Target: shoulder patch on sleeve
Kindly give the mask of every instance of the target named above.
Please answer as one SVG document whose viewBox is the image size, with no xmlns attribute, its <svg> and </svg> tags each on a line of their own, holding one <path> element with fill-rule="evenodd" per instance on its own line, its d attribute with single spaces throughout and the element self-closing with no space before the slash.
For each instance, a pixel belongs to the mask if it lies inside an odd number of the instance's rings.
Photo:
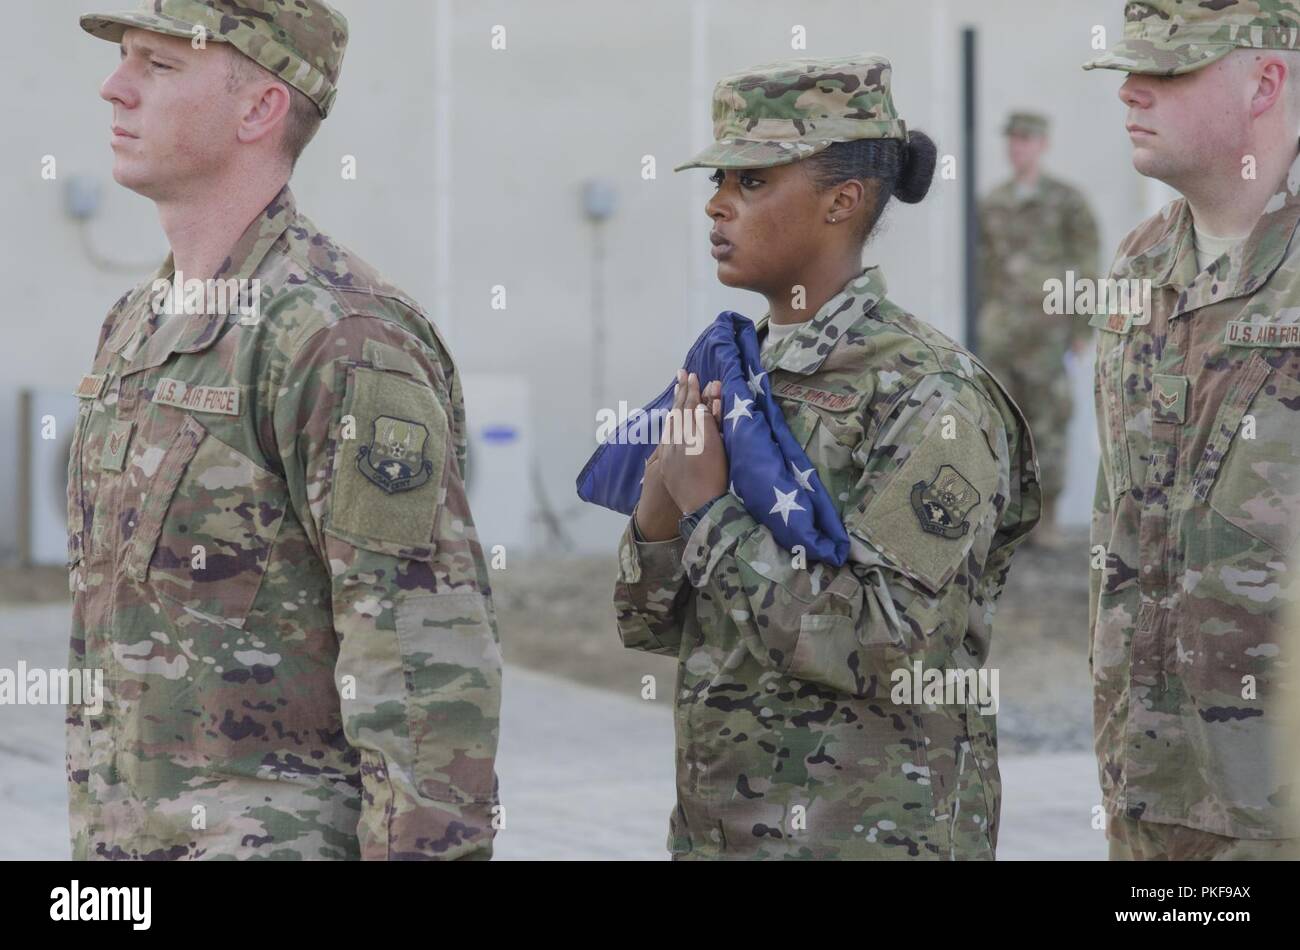
<svg viewBox="0 0 1300 950">
<path fill-rule="evenodd" d="M 980 426 L 969 419 L 960 404 L 948 401 L 933 415 L 910 455 L 879 492 L 872 496 L 850 517 L 848 528 L 874 546 L 888 561 L 935 593 L 948 583 L 968 553 L 980 527 L 988 515 L 999 481 L 999 465 Z"/>
<path fill-rule="evenodd" d="M 433 532 L 442 497 L 449 434 L 446 414 L 433 389 L 397 373 L 349 365 L 343 411 L 336 435 L 327 531 L 357 546 L 405 557 L 428 560 L 433 554 Z"/>
</svg>

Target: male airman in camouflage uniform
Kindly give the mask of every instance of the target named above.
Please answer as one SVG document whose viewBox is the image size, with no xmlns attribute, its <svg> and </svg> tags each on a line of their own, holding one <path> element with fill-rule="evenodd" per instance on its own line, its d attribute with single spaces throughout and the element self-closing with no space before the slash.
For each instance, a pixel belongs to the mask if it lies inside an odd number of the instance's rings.
<svg viewBox="0 0 1300 950">
<path fill-rule="evenodd" d="M 1045 283 L 1053 279 L 1067 284 L 1069 271 L 1079 279 L 1095 279 L 1099 271 L 1097 227 L 1087 201 L 1077 189 L 1042 172 L 1039 165 L 1048 140 L 1048 120 L 1035 113 L 1013 113 L 1005 128 L 1014 177 L 985 197 L 980 209 L 980 286 L 982 301 L 979 323 L 979 353 L 1029 419 L 1042 471 L 1043 516 L 1029 543 L 1057 546 L 1055 510 L 1064 484 L 1067 450 L 1067 431 L 1073 406 L 1063 359 L 1067 348 L 1082 346 L 1091 335 L 1085 320 L 1045 312 Z"/>
<path fill-rule="evenodd" d="M 108 696 L 101 716 L 74 705 L 68 709 L 68 773 L 74 857 L 85 859 L 401 859 L 489 857 L 494 832 L 500 656 L 485 567 L 464 491 L 465 426 L 459 377 L 442 340 L 416 303 L 315 227 L 294 205 L 287 162 L 270 164 L 272 198 L 230 247 L 214 278 L 261 282 L 248 312 L 161 313 L 152 280 L 123 296 L 107 315 L 92 369 L 78 387 L 81 408 L 69 463 L 69 555 L 73 593 L 72 666 L 104 669 Z M 156 0 L 133 12 L 82 17 L 87 32 L 123 45 L 123 63 L 103 88 L 126 135 L 114 143 L 127 178 L 166 142 L 169 119 L 149 99 L 170 96 L 212 56 L 246 57 L 267 71 L 255 118 L 293 88 L 325 116 L 333 100 L 347 36 L 345 19 L 322 2 Z M 171 256 L 153 280 L 174 278 Z"/>
<path fill-rule="evenodd" d="M 1295 781 L 1279 765 L 1279 743 L 1291 736 L 1281 675 L 1295 664 L 1295 647 L 1283 631 L 1295 591 L 1286 584 L 1286 562 L 1300 533 L 1300 248 L 1295 237 L 1300 218 L 1300 104 L 1295 100 L 1300 4 L 1275 0 L 1191 4 L 1156 0 L 1127 4 L 1124 41 L 1088 65 L 1131 73 L 1121 90 L 1138 171 L 1170 183 L 1184 195 L 1133 230 L 1116 253 L 1112 278 L 1151 281 L 1150 302 L 1135 313 L 1098 313 L 1097 404 L 1102 453 L 1094 511 L 1090 662 L 1094 681 L 1096 746 L 1113 859 L 1300 857 Z M 1222 252 L 1205 247 L 1206 235 L 1236 235 Z"/>
<path fill-rule="evenodd" d="M 622 538 L 615 596 L 619 632 L 626 647 L 679 657 L 676 697 L 677 805 L 670 820 L 669 846 L 675 857 L 948 859 L 993 857 L 1000 796 L 994 715 L 973 699 L 951 704 L 893 700 L 897 674 L 914 668 L 976 670 L 988 658 L 992 617 L 1015 547 L 1037 518 L 1040 498 L 1033 449 L 1023 418 L 994 379 L 965 350 L 886 299 L 885 279 L 875 267 L 864 269 L 792 334 L 763 351 L 762 364 L 788 424 L 834 498 L 853 542 L 845 565 L 803 564 L 729 492 L 684 519 L 681 537 L 646 541 L 633 517 Z M 683 167 L 768 168 L 812 155 L 834 142 L 908 135 L 892 104 L 887 60 L 861 57 L 846 61 L 803 61 L 755 68 L 720 81 L 713 100 L 716 144 Z"/>
</svg>

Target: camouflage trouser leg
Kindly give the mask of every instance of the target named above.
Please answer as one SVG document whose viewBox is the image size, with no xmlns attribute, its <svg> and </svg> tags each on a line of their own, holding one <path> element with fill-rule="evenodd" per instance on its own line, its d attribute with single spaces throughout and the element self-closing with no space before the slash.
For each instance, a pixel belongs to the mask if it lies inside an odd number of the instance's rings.
<svg viewBox="0 0 1300 950">
<path fill-rule="evenodd" d="M 1068 377 L 1063 363 L 1055 366 L 1033 361 L 1018 362 L 990 357 L 986 364 L 1007 388 L 1012 398 L 1026 416 L 1035 444 L 1041 471 L 1041 487 L 1045 503 L 1054 502 L 1064 487 L 1067 445 L 1067 430 L 1073 408 Z"/>
<path fill-rule="evenodd" d="M 1180 860 L 1300 860 L 1300 838 L 1262 840 L 1231 838 L 1179 825 L 1136 820 L 1112 815 L 1108 817 L 1109 859 L 1115 861 Z"/>
</svg>

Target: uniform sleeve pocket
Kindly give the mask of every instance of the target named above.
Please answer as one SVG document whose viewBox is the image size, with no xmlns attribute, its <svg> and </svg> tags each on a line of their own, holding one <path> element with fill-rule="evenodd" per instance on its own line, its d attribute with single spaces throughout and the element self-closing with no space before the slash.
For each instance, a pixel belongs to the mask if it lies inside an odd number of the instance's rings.
<svg viewBox="0 0 1300 950">
<path fill-rule="evenodd" d="M 456 802 L 486 802 L 496 800 L 494 763 L 499 724 L 499 704 L 502 658 L 485 596 L 479 590 L 406 596 L 396 607 L 396 621 L 407 693 L 407 724 L 414 752 L 413 773 L 419 793 L 431 799 Z"/>
<path fill-rule="evenodd" d="M 866 671 L 894 668 L 906 664 L 906 647 L 896 624 L 881 616 L 869 599 L 863 597 L 863 579 L 858 576 L 851 565 L 846 565 L 826 591 L 829 597 L 821 599 L 819 613 L 804 612 L 799 619 L 797 636 L 783 672 L 795 678 L 821 683 L 845 693 L 858 693 L 864 688 Z"/>
<path fill-rule="evenodd" d="M 838 614 L 805 614 L 800 619 L 798 635 L 783 672 L 792 677 L 829 685 L 843 692 L 853 692 L 858 689 L 854 667 L 850 665 L 848 653 L 858 647 L 856 626 L 852 617 Z"/>
</svg>

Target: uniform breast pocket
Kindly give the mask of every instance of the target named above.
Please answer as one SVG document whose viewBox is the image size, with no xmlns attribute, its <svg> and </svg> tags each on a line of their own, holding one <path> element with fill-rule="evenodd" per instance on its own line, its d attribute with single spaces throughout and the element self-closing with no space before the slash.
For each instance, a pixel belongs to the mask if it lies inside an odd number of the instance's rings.
<svg viewBox="0 0 1300 950">
<path fill-rule="evenodd" d="M 863 438 L 863 429 L 854 405 L 838 411 L 820 408 L 808 403 L 799 403 L 794 406 L 787 404 L 783 409 L 788 427 L 798 443 L 808 457 L 838 508 L 842 510 L 848 493 L 861 471 L 852 462 L 853 447 Z"/>
<path fill-rule="evenodd" d="M 1272 367 L 1257 353 L 1221 408 L 1204 455 L 1193 490 L 1228 522 L 1283 554 L 1289 554 L 1300 537 L 1300 380 Z"/>
<path fill-rule="evenodd" d="M 174 621 L 192 611 L 222 623 L 241 626 L 250 609 L 266 572 L 270 551 L 282 522 L 288 497 L 283 480 L 207 432 L 193 416 L 187 416 L 163 452 L 144 490 L 123 567 L 129 579 L 153 589 Z"/>
<path fill-rule="evenodd" d="M 787 426 L 800 446 L 806 452 L 818 426 L 819 418 L 817 414 L 809 405 L 801 403 L 786 403 L 782 408 Z"/>
<path fill-rule="evenodd" d="M 1124 385 L 1124 365 L 1125 349 L 1121 340 L 1101 353 L 1098 360 L 1096 395 L 1098 403 L 1103 467 L 1112 504 L 1133 487 L 1133 468 L 1130 451 L 1130 424 L 1125 412 Z"/>
<path fill-rule="evenodd" d="M 85 516 L 82 459 L 85 433 L 91 411 L 89 405 L 82 405 L 70 444 L 67 474 L 67 525 L 68 545 L 67 564 L 70 570 L 74 568 L 84 559 Z"/>
</svg>

